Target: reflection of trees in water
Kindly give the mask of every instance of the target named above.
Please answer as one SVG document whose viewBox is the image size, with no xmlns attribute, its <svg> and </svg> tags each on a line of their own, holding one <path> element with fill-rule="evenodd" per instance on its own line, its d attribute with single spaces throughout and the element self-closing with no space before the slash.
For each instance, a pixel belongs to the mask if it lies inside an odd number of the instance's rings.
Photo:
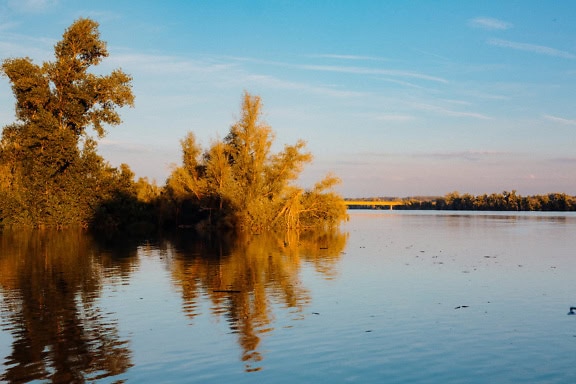
<svg viewBox="0 0 576 384">
<path fill-rule="evenodd" d="M 49 380 L 53 382 L 83 382 L 116 375 L 125 372 L 131 365 L 131 353 L 127 346 L 127 341 L 119 339 L 117 324 L 102 313 L 96 302 L 100 294 L 104 277 L 126 275 L 131 269 L 135 254 L 119 263 L 114 262 L 111 254 L 97 252 L 96 246 L 90 237 L 83 233 L 70 230 L 65 232 L 47 231 L 6 231 L 0 235 L 0 288 L 2 295 L 3 328 L 9 330 L 13 337 L 12 352 L 6 359 L 4 373 L 0 376 L 0 380 L 7 382 L 23 382 L 33 380 Z"/>
<path fill-rule="evenodd" d="M 333 278 L 336 272 L 335 266 L 346 244 L 347 236 L 338 232 L 325 233 L 287 234 L 279 237 L 271 234 L 230 239 L 222 238 L 200 241 L 178 239 L 174 243 L 177 250 L 172 265 L 173 278 L 181 288 L 184 302 L 184 310 L 188 316 L 192 318 L 197 315 L 197 307 L 201 296 L 208 297 L 211 302 L 211 312 L 217 316 L 224 316 L 233 332 L 239 335 L 239 343 L 243 352 L 242 357 L 248 371 L 262 369 L 256 364 L 263 358 L 258 350 L 261 335 L 273 330 L 271 306 L 276 305 L 301 313 L 304 307 L 311 300 L 308 291 L 301 285 L 299 274 L 303 262 L 309 263 L 328 278 Z"/>
</svg>

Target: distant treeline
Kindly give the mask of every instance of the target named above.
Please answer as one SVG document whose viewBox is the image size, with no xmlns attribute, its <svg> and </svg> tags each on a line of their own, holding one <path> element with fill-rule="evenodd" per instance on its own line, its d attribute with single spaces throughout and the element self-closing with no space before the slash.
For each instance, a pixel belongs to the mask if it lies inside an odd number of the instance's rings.
<svg viewBox="0 0 576 384">
<path fill-rule="evenodd" d="M 462 194 L 458 192 L 451 192 L 442 197 L 431 197 L 381 198 L 373 199 L 375 198 L 365 199 L 368 201 L 380 200 L 393 201 L 402 201 L 403 205 L 394 206 L 394 210 L 457 210 L 480 211 L 576 211 L 576 196 L 571 196 L 564 193 L 552 193 L 540 195 L 522 196 L 513 190 L 512 192 L 505 191 L 501 193 L 474 195 L 466 193 Z M 374 209 L 387 209 L 386 206 L 375 206 Z"/>
</svg>

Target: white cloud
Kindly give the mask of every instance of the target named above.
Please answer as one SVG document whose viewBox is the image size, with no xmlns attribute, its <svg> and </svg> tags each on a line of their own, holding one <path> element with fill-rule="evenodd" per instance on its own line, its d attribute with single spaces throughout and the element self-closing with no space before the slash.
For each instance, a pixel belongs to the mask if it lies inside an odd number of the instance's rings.
<svg viewBox="0 0 576 384">
<path fill-rule="evenodd" d="M 416 109 L 433 112 L 444 116 L 461 117 L 467 117 L 484 120 L 490 120 L 491 118 L 487 116 L 480 113 L 473 112 L 457 111 L 450 109 L 445 108 L 440 106 L 422 103 L 416 103 L 412 105 Z"/>
<path fill-rule="evenodd" d="M 395 79 L 385 78 L 381 78 L 378 80 L 382 81 L 396 84 L 401 85 L 407 87 L 414 88 L 423 89 L 424 87 L 414 84 L 410 82 Z"/>
<path fill-rule="evenodd" d="M 98 143 L 100 147 L 110 151 L 116 151 L 120 153 L 129 153 L 144 154 L 148 154 L 153 151 L 148 146 L 141 144 L 132 142 L 128 142 L 116 140 L 111 140 L 107 138 L 98 139 Z"/>
<path fill-rule="evenodd" d="M 440 77 L 432 76 L 420 73 L 400 70 L 376 69 L 359 67 L 339 66 L 313 65 L 300 65 L 296 67 L 307 70 L 331 72 L 336 72 L 354 74 L 379 75 L 414 78 L 444 83 L 449 82 L 445 79 Z"/>
<path fill-rule="evenodd" d="M 9 0 L 8 5 L 10 8 L 16 11 L 31 13 L 44 11 L 58 4 L 59 0 Z"/>
<path fill-rule="evenodd" d="M 523 51 L 531 52 L 550 56 L 559 57 L 569 59 L 576 59 L 576 55 L 572 53 L 545 46 L 530 44 L 526 43 L 522 43 L 499 39 L 492 39 L 488 41 L 488 44 L 495 46 Z"/>
<path fill-rule="evenodd" d="M 136 68 L 140 72 L 169 74 L 198 73 L 212 73 L 231 69 L 236 65 L 227 63 L 220 63 L 208 60 L 189 60 L 176 56 L 141 54 L 120 54 L 111 55 L 105 62 L 114 66 L 123 66 Z"/>
<path fill-rule="evenodd" d="M 14 28 L 18 26 L 19 24 L 15 22 L 11 21 L 3 21 L 0 17 L 0 32 L 9 30 Z"/>
<path fill-rule="evenodd" d="M 494 18 L 484 17 L 477 17 L 469 21 L 469 25 L 473 27 L 478 28 L 489 30 L 504 30 L 512 28 L 513 24 L 499 20 Z"/>
<path fill-rule="evenodd" d="M 398 77 L 419 79 L 443 83 L 449 83 L 446 79 L 439 77 L 411 71 L 390 69 L 386 69 L 370 68 L 354 66 L 339 66 L 325 65 L 303 64 L 296 64 L 281 62 L 262 60 L 244 57 L 226 57 L 222 57 L 237 62 L 249 62 L 264 65 L 271 65 L 297 69 L 316 71 L 333 72 L 364 75 L 374 75 Z M 346 57 L 357 60 L 375 60 L 384 61 L 384 59 L 371 58 L 366 56 L 356 56 L 334 55 L 332 56 L 342 58 Z M 320 55 L 316 57 L 325 57 L 331 55 Z"/>
<path fill-rule="evenodd" d="M 558 123 L 566 125 L 572 125 L 576 126 L 576 120 L 572 119 L 567 119 L 550 115 L 544 115 L 543 117 L 548 120 Z"/>
<path fill-rule="evenodd" d="M 274 76 L 255 73 L 243 68 L 238 62 L 253 62 L 248 59 L 228 58 L 217 58 L 207 57 L 199 59 L 191 59 L 175 56 L 139 54 L 125 54 L 119 53 L 106 59 L 104 68 L 119 66 L 131 73 L 135 71 L 150 74 L 161 74 L 165 76 L 176 75 L 180 79 L 185 75 L 201 75 L 204 81 L 211 81 L 215 83 L 222 83 L 228 86 L 232 84 L 240 84 L 244 86 L 248 84 L 256 84 L 274 89 L 297 90 L 337 97 L 353 97 L 364 96 L 365 93 L 350 91 L 327 86 L 316 86 L 301 82 L 287 81 Z"/>
<path fill-rule="evenodd" d="M 490 151 L 468 150 L 469 151 L 449 152 L 444 152 L 422 153 L 413 155 L 416 157 L 426 157 L 444 160 L 463 159 L 461 160 L 477 161 L 483 159 L 489 159 L 494 157 L 498 157 L 510 155 L 507 153 L 494 151 Z"/>
<path fill-rule="evenodd" d="M 355 97 L 364 96 L 364 93 L 337 89 L 328 87 L 312 86 L 306 83 L 286 81 L 269 75 L 246 75 L 240 79 L 243 82 L 255 83 L 275 89 L 297 90 L 338 97 Z"/>
<path fill-rule="evenodd" d="M 369 61 L 389 61 L 388 59 L 369 56 L 356 55 L 334 54 L 319 54 L 315 55 L 311 55 L 308 57 L 321 58 L 333 59 L 346 60 Z"/>
<path fill-rule="evenodd" d="M 555 158 L 550 160 L 556 163 L 560 163 L 570 165 L 576 164 L 576 157 L 562 157 L 558 158 Z"/>
<path fill-rule="evenodd" d="M 35 39 L 24 36 L 9 35 L 1 34 L 0 39 L 4 40 L 0 42 L 0 58 L 17 57 L 29 57 L 38 64 L 41 61 L 49 60 L 53 59 L 52 53 L 53 51 L 49 48 L 55 43 L 51 40 L 46 38 Z"/>
<path fill-rule="evenodd" d="M 383 114 L 375 117 L 375 119 L 379 121 L 396 122 L 403 122 L 407 121 L 414 120 L 414 117 L 409 115 L 389 114 Z"/>
</svg>

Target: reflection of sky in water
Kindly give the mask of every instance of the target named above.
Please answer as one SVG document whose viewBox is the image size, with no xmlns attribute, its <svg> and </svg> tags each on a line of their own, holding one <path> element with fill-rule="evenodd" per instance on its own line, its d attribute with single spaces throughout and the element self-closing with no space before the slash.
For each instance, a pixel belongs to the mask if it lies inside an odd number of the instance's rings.
<svg viewBox="0 0 576 384">
<path fill-rule="evenodd" d="M 214 369 L 214 363 L 220 363 L 226 358 L 232 367 L 236 362 L 235 371 L 243 370 L 238 358 L 240 353 L 238 345 L 233 338 L 227 337 L 229 331 L 225 321 L 218 321 L 209 315 L 209 304 L 202 302 L 198 311 L 207 316 L 196 316 L 193 321 L 186 317 L 182 310 L 182 298 L 180 292 L 176 291 L 170 277 L 170 272 L 165 269 L 165 260 L 159 258 L 159 254 L 155 251 L 152 255 L 142 257 L 138 272 L 132 275 L 128 285 L 114 287 L 105 297 L 103 305 L 121 319 L 120 326 L 122 335 L 130 339 L 134 366 L 127 376 L 135 382 L 180 382 L 184 381 L 183 370 L 190 369 L 199 374 L 204 370 Z"/>
<path fill-rule="evenodd" d="M 305 340 L 318 347 L 320 352 L 307 355 L 314 366 L 329 367 L 331 377 L 379 381 L 384 377 L 421 382 L 537 382 L 553 377 L 568 381 L 576 377 L 572 369 L 576 331 L 575 317 L 565 316 L 570 306 L 576 304 L 576 293 L 573 277 L 576 270 L 575 246 L 576 217 L 560 218 L 511 217 L 474 215 L 470 217 L 429 215 L 419 216 L 409 212 L 387 213 L 377 212 L 353 213 L 346 227 L 351 232 L 345 255 L 338 266 L 339 272 L 337 281 L 323 282 L 311 275 L 303 280 L 314 294 L 310 310 L 321 315 L 309 317 L 310 327 Z"/>
<path fill-rule="evenodd" d="M 344 229 L 350 233 L 341 257 L 328 262 L 322 256 L 324 243 L 285 260 L 278 248 L 265 249 L 245 247 L 234 257 L 203 259 L 194 252 L 184 254 L 169 247 L 141 248 L 129 274 L 119 279 L 111 275 L 96 302 L 102 314 L 115 320 L 120 340 L 128 340 L 133 367 L 113 378 L 130 382 L 265 382 L 285 383 L 304 382 L 500 382 L 574 382 L 573 358 L 576 347 L 576 316 L 566 316 L 570 306 L 576 305 L 576 257 L 572 256 L 576 245 L 576 215 L 568 214 L 558 218 L 550 214 L 526 215 L 473 215 L 376 211 L 354 211 Z M 233 292 L 215 295 L 217 277 L 229 283 L 251 271 L 266 285 L 267 302 L 244 312 L 234 309 L 238 315 L 259 315 L 259 307 L 270 319 L 255 346 L 263 360 L 241 361 L 247 350 L 240 344 L 243 334 L 233 327 L 247 323 L 231 321 Z M 283 298 L 282 284 L 297 284 L 300 300 L 289 306 Z M 0 353 L 8 355 L 11 341 L 6 332 L 0 332 Z M 263 369 L 259 372 L 245 373 L 247 366 Z M 202 284 L 188 286 L 197 276 Z"/>
<path fill-rule="evenodd" d="M 566 220 L 525 218 L 436 216 L 416 216 L 410 213 L 388 214 L 371 212 L 358 218 L 353 215 L 348 226 L 351 234 L 346 256 L 339 265 L 342 271 L 336 292 L 324 291 L 322 300 L 315 296 L 314 303 L 337 302 L 339 307 L 330 322 L 342 325 L 342 334 L 356 330 L 359 334 L 350 337 L 346 345 L 357 345 L 359 354 L 371 356 L 372 364 L 358 358 L 365 368 L 381 374 L 398 375 L 416 380 L 426 380 L 426 375 L 436 371 L 442 381 L 459 380 L 484 382 L 503 377 L 505 383 L 538 377 L 536 362 L 546 358 L 546 374 L 572 375 L 569 361 L 574 355 L 573 343 L 576 327 L 572 317 L 565 316 L 569 306 L 576 302 L 573 278 L 576 265 L 573 252 L 576 242 L 573 235 L 576 225 L 575 217 Z M 370 334 L 370 341 L 363 340 L 360 335 L 362 329 Z M 333 307 L 327 305 L 318 311 L 333 311 Z"/>
</svg>

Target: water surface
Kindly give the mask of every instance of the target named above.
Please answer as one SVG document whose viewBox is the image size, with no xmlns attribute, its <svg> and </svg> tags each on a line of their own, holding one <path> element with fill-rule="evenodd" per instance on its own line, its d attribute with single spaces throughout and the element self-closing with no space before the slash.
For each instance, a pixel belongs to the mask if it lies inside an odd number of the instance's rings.
<svg viewBox="0 0 576 384">
<path fill-rule="evenodd" d="M 570 306 L 576 306 L 576 235 L 576 216 L 572 214 L 361 211 L 351 211 L 351 218 L 339 232 L 302 236 L 288 235 L 230 239 L 217 238 L 195 239 L 188 232 L 140 241 L 96 239 L 82 232 L 5 232 L 0 235 L 0 338 L 1 378 L 5 383 L 36 382 L 268 382 L 513 383 L 522 382 L 561 383 L 576 382 L 576 316 L 566 315 Z"/>
</svg>

